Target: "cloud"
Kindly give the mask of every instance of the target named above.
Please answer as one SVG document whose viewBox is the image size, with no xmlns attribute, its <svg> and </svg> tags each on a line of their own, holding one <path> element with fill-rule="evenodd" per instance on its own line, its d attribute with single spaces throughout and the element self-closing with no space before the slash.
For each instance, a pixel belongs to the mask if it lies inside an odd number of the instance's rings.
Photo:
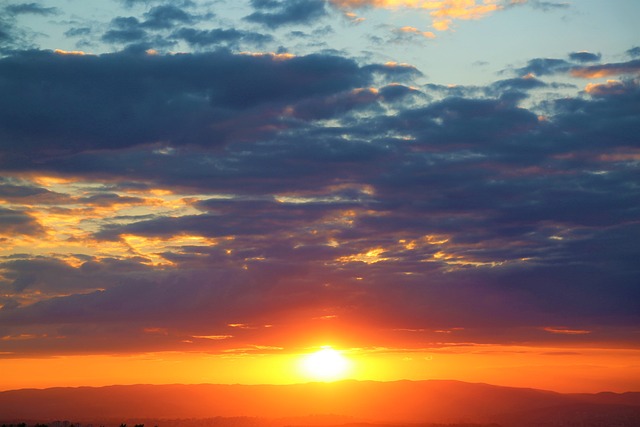
<svg viewBox="0 0 640 427">
<path fill-rule="evenodd" d="M 64 33 L 65 36 L 70 37 L 88 36 L 92 33 L 92 29 L 89 27 L 77 27 L 75 28 L 71 28 Z"/>
<path fill-rule="evenodd" d="M 58 9 L 54 7 L 43 7 L 35 3 L 21 3 L 19 4 L 7 4 L 0 8 L 0 53 L 5 51 L 9 52 L 14 49 L 29 48 L 32 40 L 36 34 L 32 29 L 23 28 L 17 24 L 17 19 L 22 15 L 52 16 L 60 13 Z"/>
<path fill-rule="evenodd" d="M 6 202 L 12 202 L 42 200 L 53 194 L 53 193 L 43 188 L 35 186 L 21 180 L 6 178 L 0 178 L 0 199 Z"/>
<path fill-rule="evenodd" d="M 269 55 L 234 54 L 224 51 L 210 53 L 160 56 L 124 52 L 108 55 L 63 55 L 53 52 L 33 51 L 0 60 L 0 74 L 5 95 L 0 102 L 1 121 L 0 130 L 7 137 L 2 139 L 9 145 L 15 137 L 29 142 L 21 150 L 12 148 L 14 160 L 32 158 L 33 150 L 40 146 L 43 154 L 53 149 L 71 153 L 91 148 L 120 148 L 163 141 L 173 144 L 222 145 L 230 133 L 247 131 L 268 132 L 264 122 L 273 120 L 271 113 L 303 98 L 336 94 L 348 89 L 366 86 L 371 80 L 372 69 L 358 67 L 354 61 L 335 56 L 315 55 L 292 57 Z M 243 118 L 253 117 L 255 123 L 248 128 Z M 49 87 L 46 91 L 41 90 L 42 85 Z"/>
<path fill-rule="evenodd" d="M 131 8 L 139 4 L 142 4 L 146 6 L 150 4 L 159 3 L 166 3 L 166 0 L 120 0 L 124 5 Z M 192 0 L 178 0 L 171 2 L 173 6 L 182 7 L 191 7 L 196 5 Z"/>
<path fill-rule="evenodd" d="M 566 9 L 571 7 L 571 4 L 568 2 L 560 2 L 537 0 L 529 0 L 528 3 L 533 7 L 540 10 L 547 11 L 561 9 Z M 528 1 L 524 1 L 512 0 L 512 4 L 524 3 Z"/>
<path fill-rule="evenodd" d="M 0 234 L 36 235 L 42 233 L 43 229 L 42 228 L 35 219 L 26 213 L 9 209 L 0 208 Z"/>
<path fill-rule="evenodd" d="M 587 83 L 584 91 L 564 87 L 556 94 L 554 77 L 571 78 L 570 70 L 592 67 L 561 59 L 528 61 L 517 76 L 474 87 L 419 85 L 420 71 L 408 63 L 366 64 L 335 54 L 296 56 L 289 54 L 218 51 L 189 54 L 145 54 L 127 50 L 105 55 L 71 55 L 46 51 L 19 51 L 0 60 L 0 127 L 2 150 L 0 249 L 3 336 L 33 338 L 0 340 L 0 351 L 45 355 L 93 351 L 106 353 L 171 350 L 220 352 L 249 345 L 292 346 L 301 334 L 339 335 L 367 345 L 441 346 L 443 331 L 458 328 L 446 338 L 458 343 L 539 343 L 632 342 L 639 314 L 637 276 L 640 195 L 636 186 L 639 85 L 635 78 Z M 608 70 L 633 69 L 634 62 L 594 65 Z M 400 339 L 396 329 L 423 331 Z M 231 33 L 195 33 L 188 35 L 217 38 Z M 269 11 L 279 6 L 263 0 L 258 7 Z M 233 328 L 233 324 L 258 325 L 251 328 Z M 538 71 L 544 80 L 526 73 Z"/>
<path fill-rule="evenodd" d="M 502 80 L 494 82 L 491 86 L 494 92 L 492 93 L 500 93 L 504 95 L 505 93 L 514 91 L 518 92 L 522 92 L 547 86 L 544 82 L 531 75 L 523 76 L 525 77 Z"/>
<path fill-rule="evenodd" d="M 590 83 L 585 87 L 585 91 L 590 94 L 594 96 L 598 96 L 621 95 L 627 93 L 629 87 L 622 82 L 614 80 L 609 80 L 605 83 L 601 84 L 596 84 Z"/>
<path fill-rule="evenodd" d="M 580 67 L 572 67 L 571 72 L 572 76 L 583 78 L 598 78 L 628 74 L 636 74 L 640 73 L 640 60 L 633 60 L 623 63 L 612 63 Z"/>
<path fill-rule="evenodd" d="M 7 13 L 14 16 L 26 14 L 46 16 L 56 15 L 60 13 L 58 9 L 54 7 L 44 7 L 36 3 L 23 3 L 19 4 L 12 4 L 8 5 L 4 8 Z"/>
<path fill-rule="evenodd" d="M 143 51 L 150 49 L 165 49 L 175 45 L 180 39 L 203 40 L 208 31 L 202 30 L 196 30 L 186 26 L 194 25 L 203 20 L 210 19 L 215 15 L 211 13 L 204 13 L 200 14 L 187 12 L 186 8 L 193 5 L 189 4 L 182 6 L 163 4 L 157 6 L 153 6 L 140 17 L 131 16 L 127 17 L 120 16 L 112 19 L 108 30 L 102 35 L 101 40 L 108 43 L 124 45 L 129 45 L 130 49 L 137 49 Z M 71 34 L 74 35 L 85 35 L 84 27 L 77 29 L 82 34 Z M 222 38 L 222 41 L 230 41 L 227 33 L 227 39 Z M 223 30 L 211 30 L 212 34 Z M 254 37 L 254 41 L 260 42 L 260 38 Z M 246 40 L 251 41 L 249 37 L 245 37 Z M 226 30 L 228 34 L 233 30 Z M 211 40 L 206 44 L 212 44 Z"/>
<path fill-rule="evenodd" d="M 269 28 L 273 29 L 288 25 L 310 24 L 326 15 L 325 0 L 287 0 L 280 2 L 251 0 L 251 5 L 257 10 L 253 13 L 243 18 L 250 22 L 261 24 Z"/>
<path fill-rule="evenodd" d="M 561 59 L 549 58 L 536 58 L 528 61 L 526 66 L 515 70 L 521 76 L 532 74 L 538 76 L 542 76 L 565 72 L 570 69 L 572 64 L 569 62 Z"/>
<path fill-rule="evenodd" d="M 583 62 L 595 62 L 600 60 L 601 58 L 601 54 L 597 54 L 589 52 L 583 51 L 579 51 L 581 52 L 573 52 L 569 54 L 569 58 L 574 61 L 585 63 Z"/>
<path fill-rule="evenodd" d="M 427 39 L 432 39 L 436 37 L 434 33 L 430 31 L 421 31 L 417 28 L 409 26 L 405 26 L 397 29 L 395 31 L 398 36 L 409 35 L 415 35 L 420 36 Z"/>
<path fill-rule="evenodd" d="M 120 43 L 124 44 L 128 43 L 139 42 L 145 40 L 147 36 L 147 32 L 143 29 L 140 21 L 134 17 L 117 17 L 112 20 L 111 24 L 112 28 L 103 34 L 102 40 L 109 43 Z"/>
<path fill-rule="evenodd" d="M 178 23 L 181 24 L 190 24 L 194 22 L 194 17 L 189 14 L 182 9 L 173 5 L 163 5 L 159 6 L 156 6 L 152 8 L 144 14 L 145 18 L 146 18 L 142 25 L 152 29 L 162 29 L 171 28 Z"/>
<path fill-rule="evenodd" d="M 173 38 L 185 40 L 189 45 L 197 47 L 204 47 L 220 45 L 226 45 L 235 46 L 242 42 L 246 42 L 254 46 L 262 46 L 269 42 L 274 41 L 272 36 L 258 33 L 233 29 L 223 29 L 199 30 L 192 28 L 182 28 L 173 33 Z"/>
<path fill-rule="evenodd" d="M 432 20 L 432 24 L 433 28 L 439 31 L 443 31 L 451 29 L 452 23 L 456 20 L 470 20 L 483 18 L 506 7 L 516 6 L 527 2 L 526 0 L 522 1 L 515 1 L 485 0 L 481 2 L 476 0 L 462 1 L 446 1 L 408 0 L 329 0 L 334 6 L 341 9 L 350 10 L 364 8 L 376 8 L 393 9 L 406 8 L 428 10 Z"/>
</svg>

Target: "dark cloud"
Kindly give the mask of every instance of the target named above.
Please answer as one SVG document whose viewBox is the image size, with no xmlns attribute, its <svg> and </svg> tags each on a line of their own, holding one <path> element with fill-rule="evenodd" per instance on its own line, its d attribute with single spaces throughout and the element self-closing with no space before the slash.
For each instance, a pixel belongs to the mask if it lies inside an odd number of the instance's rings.
<svg viewBox="0 0 640 427">
<path fill-rule="evenodd" d="M 528 3 L 532 5 L 534 8 L 539 9 L 545 11 L 551 11 L 559 9 L 565 9 L 571 7 L 570 3 L 566 2 L 558 2 L 539 0 L 530 0 Z"/>
<path fill-rule="evenodd" d="M 638 59 L 620 63 L 611 63 L 578 67 L 571 67 L 571 74 L 576 77 L 588 78 L 599 77 L 615 76 L 629 74 L 631 75 L 640 73 L 640 59 Z"/>
<path fill-rule="evenodd" d="M 43 229 L 35 219 L 27 213 L 9 209 L 0 208 L 0 233 L 11 235 L 37 235 L 42 233 Z"/>
<path fill-rule="evenodd" d="M 443 337 L 434 331 L 457 327 L 465 328 L 446 337 L 452 342 L 571 343 L 632 341 L 638 318 L 638 252 L 640 201 L 637 180 L 640 90 L 636 78 L 587 85 L 582 93 L 552 95 L 554 74 L 580 70 L 586 73 L 613 73 L 635 69 L 635 62 L 581 66 L 562 60 L 532 60 L 520 72 L 550 76 L 543 81 L 533 76 L 512 78 L 477 87 L 414 86 L 399 81 L 422 76 L 414 66 L 393 63 L 362 65 L 338 55 L 235 54 L 222 50 L 202 54 L 150 55 L 127 51 L 97 56 L 64 55 L 38 51 L 23 52 L 0 60 L 0 80 L 5 97 L 0 101 L 1 165 L 8 177 L 0 181 L 0 198 L 13 206 L 0 212 L 2 238 L 8 241 L 19 230 L 29 236 L 40 231 L 35 214 L 22 206 L 58 214 L 78 208 L 107 211 L 103 219 L 83 222 L 82 238 L 95 247 L 124 247 L 117 255 L 55 254 L 39 257 L 24 255 L 2 259 L 2 327 L 42 338 L 31 340 L 0 340 L 0 350 L 41 353 L 186 349 L 191 335 L 234 335 L 207 345 L 211 352 L 251 343 L 252 338 L 277 346 L 292 328 L 336 329 L 359 340 L 358 327 L 364 323 L 379 332 L 377 344 L 396 343 L 388 331 L 399 328 L 424 329 L 419 342 L 408 340 L 408 346 L 437 346 Z M 91 187 L 59 194 L 28 179 L 41 173 L 93 182 Z M 569 336 L 544 329 L 558 325 L 592 332 Z M 274 327 L 235 332 L 227 325 L 240 322 Z M 196 39 L 234 37 L 231 33 L 189 32 Z M 274 1 L 254 1 L 256 9 L 278 10 Z M 178 200 L 185 205 L 177 212 L 166 206 Z M 64 350 L 50 337 L 65 335 Z M 322 327 L 313 319 L 336 315 Z M 124 212 L 109 211 L 120 204 L 130 208 Z M 203 350 L 205 340 L 197 341 L 192 348 Z"/>
<path fill-rule="evenodd" d="M 383 64 L 375 64 L 367 65 L 363 68 L 392 82 L 410 82 L 418 77 L 423 76 L 422 72 L 410 64 L 390 62 Z"/>
<path fill-rule="evenodd" d="M 112 19 L 109 30 L 103 34 L 102 40 L 108 43 L 128 45 L 130 49 L 140 45 L 142 51 L 152 48 L 157 49 L 163 49 L 173 46 L 181 39 L 187 40 L 191 45 L 208 45 L 213 44 L 212 39 L 217 35 L 220 41 L 230 42 L 234 30 L 227 30 L 226 34 L 219 30 L 204 31 L 184 27 L 193 24 L 205 19 L 209 19 L 213 17 L 212 13 L 193 14 L 174 4 L 164 4 L 150 8 L 141 18 L 133 17 L 117 17 Z M 245 41 L 258 43 L 263 40 L 251 33 L 242 34 L 238 32 L 238 38 L 244 37 Z"/>
<path fill-rule="evenodd" d="M 519 75 L 523 76 L 530 73 L 536 76 L 544 76 L 564 73 L 568 73 L 574 77 L 588 78 L 614 76 L 629 74 L 637 74 L 640 70 L 640 60 L 635 60 L 619 63 L 611 63 L 592 65 L 576 65 L 561 59 L 543 58 L 529 60 L 527 66 L 515 70 Z M 570 55 L 571 59 L 578 62 L 585 62 L 598 60 L 589 54 L 585 56 L 580 53 L 575 53 Z M 580 59 L 575 55 L 581 55 Z"/>
<path fill-rule="evenodd" d="M 134 17 L 119 17 L 113 19 L 111 23 L 112 28 L 103 34 L 102 40 L 108 43 L 113 43 L 124 44 L 143 41 L 147 38 L 147 32 L 143 29 L 140 21 Z"/>
<path fill-rule="evenodd" d="M 171 28 L 177 24 L 190 24 L 194 22 L 194 17 L 180 8 L 173 5 L 163 5 L 159 6 L 156 6 L 152 8 L 144 14 L 146 20 L 141 24 L 145 27 L 153 29 L 164 29 Z"/>
<path fill-rule="evenodd" d="M 282 7 L 282 5 L 281 1 L 275 0 L 251 0 L 250 2 L 251 6 L 257 9 L 277 9 L 281 7 Z"/>
<path fill-rule="evenodd" d="M 407 97 L 418 96 L 424 95 L 420 91 L 415 88 L 396 83 L 384 86 L 379 91 L 380 96 L 387 102 L 406 102 Z"/>
<path fill-rule="evenodd" d="M 311 24 L 323 17 L 327 14 L 324 0 L 287 0 L 279 2 L 258 0 L 258 1 L 252 0 L 251 4 L 257 10 L 244 18 L 246 21 L 257 23 L 273 29 L 288 25 Z"/>
<path fill-rule="evenodd" d="M 158 3 L 165 4 L 167 3 L 167 0 L 120 0 L 124 5 L 128 7 L 132 7 L 141 4 L 145 6 L 149 6 L 149 5 Z M 179 7 L 192 7 L 196 4 L 191 0 L 178 0 L 176 1 L 171 1 L 171 5 Z"/>
<path fill-rule="evenodd" d="M 5 52 L 9 53 L 16 49 L 29 49 L 32 45 L 32 41 L 37 33 L 34 29 L 24 28 L 18 25 L 18 18 L 22 15 L 35 15 L 44 16 L 57 15 L 60 11 L 54 7 L 43 7 L 35 3 L 24 3 L 20 4 L 10 4 L 0 7 L 0 54 Z"/>
<path fill-rule="evenodd" d="M 633 58 L 640 56 L 640 46 L 636 46 L 636 47 L 631 48 L 626 51 L 626 54 L 630 56 L 631 57 L 635 57 Z"/>
<path fill-rule="evenodd" d="M 270 55 L 237 55 L 222 50 L 214 53 L 157 56 L 122 52 L 117 54 L 96 56 L 65 55 L 49 52 L 32 51 L 0 60 L 0 84 L 5 95 L 0 102 L 0 129 L 6 149 L 11 145 L 13 154 L 34 159 L 33 150 L 42 147 L 41 154 L 58 152 L 71 153 L 91 148 L 120 148 L 140 144 L 167 141 L 174 144 L 222 145 L 231 132 L 248 132 L 247 120 L 257 120 L 252 126 L 259 132 L 265 121 L 277 122 L 277 118 L 270 117 L 270 110 L 309 97 L 328 95 L 367 85 L 371 78 L 370 72 L 353 61 L 336 56 L 314 55 L 299 57 L 282 57 Z M 20 149 L 12 142 L 18 139 L 24 141 Z"/>
<path fill-rule="evenodd" d="M 569 58 L 574 61 L 585 63 L 583 62 L 595 62 L 600 60 L 601 58 L 601 54 L 597 54 L 589 52 L 583 51 L 579 51 L 581 52 L 573 52 L 569 54 Z"/>
<path fill-rule="evenodd" d="M 528 76 L 525 77 L 501 80 L 493 83 L 490 88 L 489 92 L 494 94 L 498 93 L 503 95 L 507 93 L 513 93 L 515 92 L 520 93 L 548 86 L 544 82 L 534 77 Z"/>
<path fill-rule="evenodd" d="M 377 103 L 380 98 L 378 92 L 370 89 L 357 89 L 345 93 L 341 93 L 328 97 L 304 101 L 296 104 L 294 109 L 289 113 L 294 117 L 309 120 L 327 119 L 338 116 L 344 116 L 355 110 L 359 110 L 375 108 Z"/>
<path fill-rule="evenodd" d="M 5 7 L 6 12 L 11 15 L 17 15 L 28 14 L 46 16 L 56 15 L 59 14 L 59 10 L 54 7 L 44 7 L 36 3 L 23 3 L 19 4 L 12 4 Z"/>
<path fill-rule="evenodd" d="M 30 185 L 19 180 L 12 180 L 8 178 L 4 178 L 0 177 L 0 199 L 12 201 L 22 199 L 24 198 L 39 197 L 46 194 L 50 194 L 50 192 L 43 188 Z"/>
<path fill-rule="evenodd" d="M 569 70 L 572 64 L 562 59 L 546 58 L 536 58 L 528 61 L 527 66 L 517 69 L 516 72 L 521 76 L 531 73 L 537 76 L 542 76 L 565 72 Z"/>
<path fill-rule="evenodd" d="M 70 28 L 69 30 L 65 31 L 64 35 L 68 37 L 74 37 L 87 36 L 91 34 L 93 30 L 89 27 L 77 27 L 75 28 Z"/>
<path fill-rule="evenodd" d="M 233 29 L 223 29 L 199 30 L 192 28 L 182 28 L 173 34 L 173 38 L 184 40 L 190 45 L 196 47 L 205 47 L 225 45 L 231 46 L 235 46 L 242 42 L 255 46 L 261 46 L 274 40 L 272 36 L 258 33 Z"/>
</svg>

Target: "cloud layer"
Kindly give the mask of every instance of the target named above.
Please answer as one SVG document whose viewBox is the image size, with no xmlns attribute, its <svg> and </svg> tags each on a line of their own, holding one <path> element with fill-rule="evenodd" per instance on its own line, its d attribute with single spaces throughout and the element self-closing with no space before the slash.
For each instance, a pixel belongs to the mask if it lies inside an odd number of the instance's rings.
<svg viewBox="0 0 640 427">
<path fill-rule="evenodd" d="M 114 17 L 99 38 L 119 46 L 113 53 L 94 54 L 38 49 L 8 49 L 0 61 L 0 348 L 3 357 L 172 350 L 217 352 L 294 348 L 310 336 L 340 338 L 355 347 L 432 348 L 454 343 L 483 344 L 634 345 L 640 310 L 637 266 L 640 208 L 637 170 L 640 159 L 640 67 L 631 47 L 626 61 L 606 62 L 601 54 L 574 50 L 562 58 L 533 58 L 513 66 L 509 75 L 482 86 L 444 86 L 428 82 L 423 72 L 410 64 L 363 60 L 332 50 L 296 55 L 283 49 L 274 54 L 230 48 L 246 42 L 256 48 L 274 39 L 259 28 L 282 29 L 326 18 L 332 9 L 325 2 L 251 1 L 252 12 L 239 18 L 253 27 L 200 29 L 196 24 L 213 16 L 185 5 L 152 4 L 140 17 Z M 359 2 L 332 2 L 336 7 L 426 7 L 438 22 L 474 18 L 524 2 Z M 158 52 L 149 48 L 160 33 L 196 47 L 191 53 Z M 12 13 L 52 15 L 56 10 L 15 4 Z M 430 37 L 411 26 L 400 32 Z"/>
</svg>

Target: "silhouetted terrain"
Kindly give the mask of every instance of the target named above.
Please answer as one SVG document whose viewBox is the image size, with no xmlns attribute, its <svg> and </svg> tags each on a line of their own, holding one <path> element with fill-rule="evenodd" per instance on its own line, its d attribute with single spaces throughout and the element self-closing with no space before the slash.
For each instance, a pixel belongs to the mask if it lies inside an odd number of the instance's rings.
<svg viewBox="0 0 640 427">
<path fill-rule="evenodd" d="M 13 422 L 17 420 L 37 420 L 47 422 L 54 420 L 71 420 L 98 424 L 98 420 L 119 420 L 131 424 L 146 420 L 148 426 L 183 426 L 256 427 L 328 425 L 334 426 L 361 423 L 382 423 L 396 427 L 410 423 L 495 423 L 505 426 L 640 426 L 640 393 L 565 394 L 533 389 L 503 387 L 450 381 L 421 381 L 373 382 L 343 381 L 335 383 L 316 383 L 289 385 L 153 385 L 36 389 L 0 392 L 0 422 Z"/>
</svg>

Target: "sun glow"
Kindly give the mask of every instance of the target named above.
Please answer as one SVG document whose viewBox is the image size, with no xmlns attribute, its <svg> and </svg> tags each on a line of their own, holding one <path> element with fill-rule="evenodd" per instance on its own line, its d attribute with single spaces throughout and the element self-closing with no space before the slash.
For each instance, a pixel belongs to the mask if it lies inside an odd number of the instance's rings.
<svg viewBox="0 0 640 427">
<path fill-rule="evenodd" d="M 300 364 L 300 368 L 303 374 L 307 377 L 322 381 L 332 381 L 342 379 L 346 377 L 351 367 L 351 361 L 344 356 L 340 351 L 334 349 L 329 346 L 323 346 L 320 350 L 304 356 Z"/>
</svg>

